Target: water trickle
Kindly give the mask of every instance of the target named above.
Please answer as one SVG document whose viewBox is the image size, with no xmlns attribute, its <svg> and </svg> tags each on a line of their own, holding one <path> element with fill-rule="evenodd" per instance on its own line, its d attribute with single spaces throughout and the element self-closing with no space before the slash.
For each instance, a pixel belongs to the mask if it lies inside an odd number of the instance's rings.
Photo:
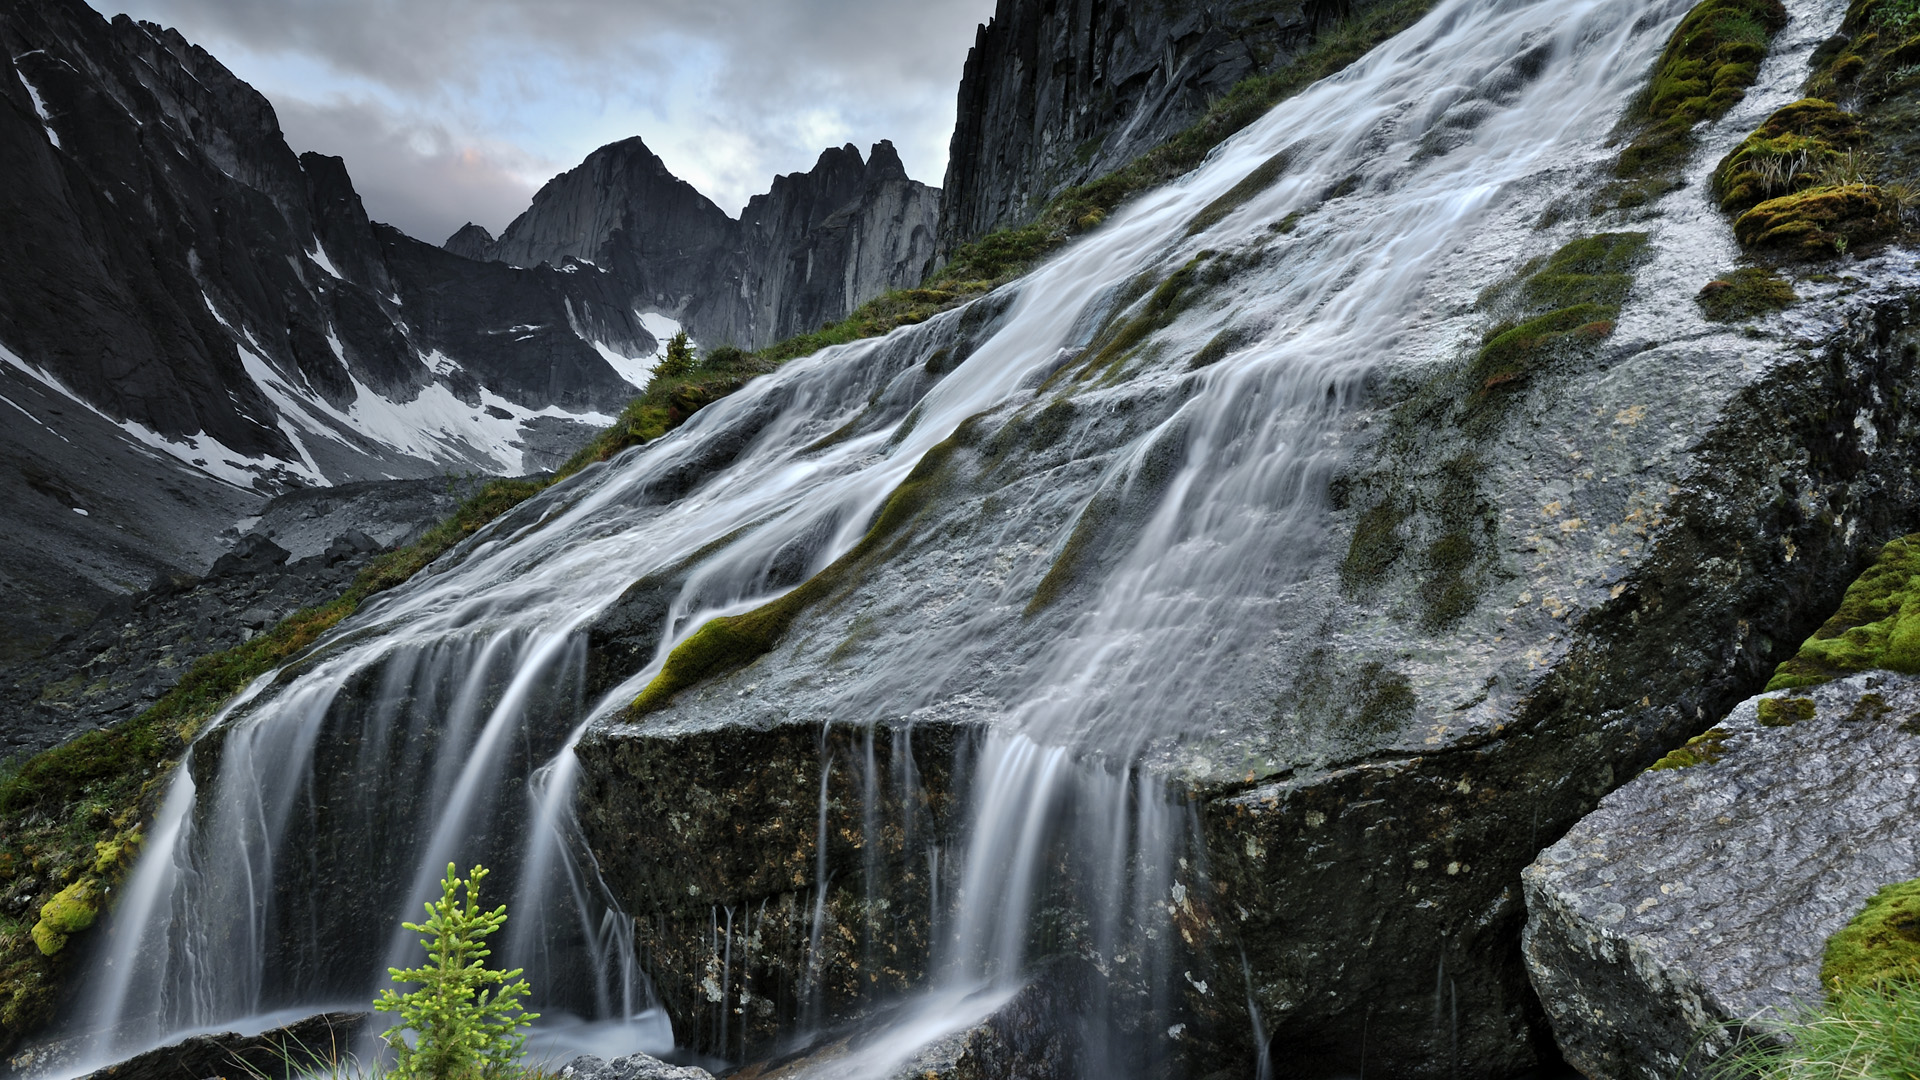
<svg viewBox="0 0 1920 1080">
<path fill-rule="evenodd" d="M 697 413 L 675 434 L 549 490 L 345 623 L 319 649 L 213 722 L 180 769 L 112 922 L 109 957 L 92 976 L 85 1022 L 121 1051 L 287 1009 L 364 1003 L 414 944 L 397 923 L 416 914 L 450 861 L 491 865 L 513 901 L 504 961 L 527 969 L 540 1011 L 577 1016 L 572 1046 L 661 1048 L 662 1018 L 635 961 L 633 924 L 611 899 L 573 813 L 577 739 L 651 680 L 669 651 L 714 616 L 746 612 L 817 574 L 855 547 L 914 467 L 974 417 L 983 437 L 1017 428 L 1037 471 L 951 541 L 1006 554 L 985 571 L 954 575 L 931 539 L 900 554 L 903 634 L 881 628 L 885 662 L 837 667 L 797 645 L 706 709 L 716 724 L 775 700 L 785 712 L 867 727 L 861 761 L 823 756 L 799 1023 L 823 1025 L 820 963 L 835 872 L 826 858 L 832 770 L 857 768 L 866 844 L 856 896 L 871 910 L 885 898 L 876 836 L 896 827 L 927 872 L 936 953 L 924 994 L 832 1074 L 881 1076 L 931 1040 L 971 1024 L 1020 993 L 1041 959 L 1068 954 L 1091 964 L 1083 1074 L 1142 1075 L 1164 1066 L 1180 998 L 1230 992 L 1182 963 L 1208 897 L 1196 820 L 1172 775 L 1238 772 L 1241 761 L 1207 762 L 1206 747 L 1249 738 L 1276 760 L 1319 762 L 1357 750 L 1351 732 L 1275 729 L 1266 649 L 1319 634 L 1328 490 L 1354 410 L 1384 369 L 1419 371 L 1477 342 L 1479 290 L 1571 235 L 1533 227 L 1562 185 L 1610 155 L 1604 140 L 1689 0 L 1444 0 L 1421 24 L 1247 128 L 1189 176 L 1140 198 L 1023 282 L 889 338 L 823 350 Z M 986 728 L 966 752 L 965 826 L 950 840 L 880 808 L 915 805 L 912 718 L 936 714 Z M 586 627 L 638 581 L 662 593 L 650 663 L 605 691 L 587 669 Z M 711 912 L 718 995 L 711 1051 L 745 1053 L 751 946 L 768 916 L 742 904 Z M 1175 307 L 1138 350 L 1106 350 L 1101 326 L 1141 318 L 1156 295 Z M 1219 202 L 1257 167 L 1284 159 L 1276 181 L 1235 206 Z M 901 724 L 886 761 L 894 792 L 883 791 L 872 725 Z M 1458 1032 L 1437 986 L 1435 1053 Z M 1225 343 L 1206 367 L 1188 365 L 1210 341 Z M 946 350 L 965 359 L 949 372 L 928 365 Z"/>
</svg>

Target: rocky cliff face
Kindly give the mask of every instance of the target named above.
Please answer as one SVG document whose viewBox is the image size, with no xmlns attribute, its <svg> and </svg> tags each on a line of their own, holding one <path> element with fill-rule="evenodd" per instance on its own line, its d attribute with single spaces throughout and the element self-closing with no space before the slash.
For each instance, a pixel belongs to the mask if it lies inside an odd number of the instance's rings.
<svg viewBox="0 0 1920 1080">
<path fill-rule="evenodd" d="M 288 149 L 268 101 L 174 31 L 120 17 L 109 23 L 75 0 L 35 0 L 0 13 L 0 334 L 7 399 L 37 427 L 20 429 L 9 463 L 74 489 L 73 508 L 142 504 L 101 539 L 89 538 L 70 506 L 52 517 L 61 593 L 90 598 L 144 586 L 158 569 L 201 570 L 215 534 L 264 492 L 341 480 L 473 471 L 515 473 L 549 462 L 630 398 L 656 345 L 608 275 L 470 263 L 369 221 L 341 160 Z M 70 617 L 37 586 L 34 557 L 4 560 L 24 648 Z M 139 468 L 93 467 L 101 456 L 140 459 Z M 157 470 L 167 478 L 128 489 L 133 474 Z"/>
<path fill-rule="evenodd" d="M 479 226 L 466 225 L 443 245 L 450 252 L 523 266 L 585 264 L 610 273 L 630 297 L 630 306 L 668 314 L 701 343 L 758 347 L 839 319 L 879 292 L 918 283 L 932 255 L 940 192 L 908 178 L 893 145 L 880 141 L 865 162 L 853 145 L 825 151 L 811 171 L 777 177 L 768 193 L 753 198 L 737 222 L 667 168 L 637 137 L 601 148 L 538 191 L 531 206 L 494 241 Z"/>
<path fill-rule="evenodd" d="M 1366 5 L 1368 0 L 1256 0 L 1175 4 L 1120 0 L 999 0 L 992 20 L 979 28 L 964 69 L 945 179 L 939 233 L 942 252 L 999 227 L 1024 223 L 1061 190 L 1116 170 L 1184 128 L 1238 81 L 1286 60 L 1334 19 Z"/>
</svg>

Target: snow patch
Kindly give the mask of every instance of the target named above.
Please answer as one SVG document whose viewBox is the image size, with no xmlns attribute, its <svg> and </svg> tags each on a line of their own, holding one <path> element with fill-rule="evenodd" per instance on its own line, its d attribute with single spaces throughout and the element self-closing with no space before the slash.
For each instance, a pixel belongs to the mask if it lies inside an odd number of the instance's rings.
<svg viewBox="0 0 1920 1080">
<path fill-rule="evenodd" d="M 635 315 L 646 331 L 660 343 L 660 355 L 664 355 L 665 345 L 676 334 L 682 330 L 682 325 L 672 318 L 656 312 L 640 312 L 636 310 Z"/>
<path fill-rule="evenodd" d="M 27 91 L 37 114 L 51 142 L 57 149 L 62 145 L 58 134 L 52 124 L 51 118 L 41 95 L 35 86 L 16 67 L 16 76 Z"/>
<path fill-rule="evenodd" d="M 90 516 L 88 511 L 79 507 L 72 507 L 71 509 L 74 513 L 84 517 Z"/>
<path fill-rule="evenodd" d="M 115 419 L 66 386 L 56 378 L 25 361 L 4 346 L 0 346 L 0 360 L 118 428 L 140 444 L 168 455 L 209 475 L 243 489 L 254 490 L 254 481 L 266 475 L 290 472 L 313 484 L 330 485 L 330 481 L 309 461 L 306 469 L 274 457 L 251 457 L 232 450 L 203 431 L 176 441 L 134 421 Z"/>
<path fill-rule="evenodd" d="M 313 249 L 305 253 L 307 257 L 329 275 L 340 280 L 346 280 L 331 262 L 324 250 L 324 247 L 316 236 Z"/>
</svg>

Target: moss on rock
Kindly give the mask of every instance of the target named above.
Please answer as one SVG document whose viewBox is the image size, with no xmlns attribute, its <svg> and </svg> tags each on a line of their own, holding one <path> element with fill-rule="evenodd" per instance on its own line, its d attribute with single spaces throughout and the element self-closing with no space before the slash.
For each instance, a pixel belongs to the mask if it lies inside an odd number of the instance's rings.
<svg viewBox="0 0 1920 1080">
<path fill-rule="evenodd" d="M 1682 747 L 1669 752 L 1649 767 L 1649 771 L 1663 771 L 1680 769 L 1717 762 L 1726 752 L 1725 741 L 1732 733 L 1717 727 L 1691 739 Z"/>
<path fill-rule="evenodd" d="M 1695 298 L 1704 316 L 1711 321 L 1730 322 L 1753 318 L 1791 306 L 1799 299 L 1792 286 L 1775 269 L 1763 267 L 1748 267 L 1729 273 L 1708 283 Z"/>
<path fill-rule="evenodd" d="M 1828 940 L 1821 969 L 1821 982 L 1832 995 L 1894 982 L 1920 982 L 1920 879 L 1885 886 L 1868 900 L 1863 910 Z"/>
<path fill-rule="evenodd" d="M 1906 673 L 1920 673 L 1920 533 L 1889 542 L 1874 564 L 1848 588 L 1836 613 L 1803 644 L 1797 654 L 1779 666 L 1767 687 L 1768 691 L 1816 685 L 1860 671 L 1883 669 Z"/>
<path fill-rule="evenodd" d="M 749 612 L 712 619 L 673 649 L 652 681 L 636 696 L 625 714 L 629 722 L 665 708 L 681 690 L 743 668 L 776 646 L 801 611 L 839 591 L 845 583 L 859 578 L 870 561 L 885 557 L 889 543 L 919 516 L 946 481 L 949 462 L 955 451 L 975 441 L 975 423 L 970 418 L 946 440 L 929 450 L 887 501 L 862 539 L 833 563 L 782 596 Z"/>
<path fill-rule="evenodd" d="M 64 887 L 41 907 L 39 919 L 31 930 L 32 941 L 44 955 L 53 956 L 65 946 L 70 936 L 90 927 L 98 916 L 99 898 L 96 881 L 89 876 Z"/>
<path fill-rule="evenodd" d="M 1515 387 L 1554 359 L 1581 351 L 1610 335 L 1621 304 L 1632 287 L 1632 271 L 1644 257 L 1649 237 L 1647 233 L 1603 233 L 1572 240 L 1552 255 L 1522 270 L 1514 282 L 1494 291 L 1484 301 L 1490 306 L 1507 311 L 1509 318 L 1490 330 L 1469 371 L 1481 397 Z"/>
<path fill-rule="evenodd" d="M 1843 253 L 1858 244 L 1886 237 L 1898 229 L 1897 216 L 1885 190 L 1873 184 L 1853 183 L 1816 187 L 1759 203 L 1735 220 L 1735 236 L 1747 248 L 1777 251 L 1790 256 L 1815 257 Z"/>
<path fill-rule="evenodd" d="M 1633 181 L 1678 169 L 1692 150 L 1692 129 L 1700 122 L 1719 118 L 1738 102 L 1754 81 L 1774 35 L 1788 20 L 1781 0 L 1703 0 L 1682 19 L 1661 56 L 1639 112 L 1640 132 L 1621 153 L 1615 171 L 1619 179 Z"/>
<path fill-rule="evenodd" d="M 1871 141 L 1858 117 L 1823 99 L 1806 98 L 1780 108 L 1721 161 L 1714 174 L 1713 185 L 1723 211 L 1740 213 L 1769 199 L 1821 184 L 1820 176 L 1847 153 L 1859 154 Z"/>
<path fill-rule="evenodd" d="M 1757 703 L 1757 723 L 1767 727 L 1784 727 L 1813 718 L 1816 712 L 1816 704 L 1810 697 L 1785 697 L 1781 698 L 1764 698 Z"/>
</svg>

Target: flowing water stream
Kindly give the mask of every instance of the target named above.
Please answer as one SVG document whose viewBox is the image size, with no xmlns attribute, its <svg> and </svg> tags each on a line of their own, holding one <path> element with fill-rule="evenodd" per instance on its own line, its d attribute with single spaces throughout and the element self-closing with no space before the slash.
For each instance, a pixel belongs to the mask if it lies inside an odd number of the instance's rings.
<svg viewBox="0 0 1920 1080">
<path fill-rule="evenodd" d="M 549 1026 L 553 1049 L 665 1049 L 672 1037 L 635 964 L 631 923 L 607 893 L 571 815 L 575 739 L 646 684 L 669 649 L 712 617 L 761 605 L 848 551 L 919 460 L 969 418 L 1045 400 L 1044 378 L 1076 354 L 1130 280 L 1167 276 L 1202 252 L 1273 252 L 1160 334 L 1168 355 L 1190 356 L 1229 323 L 1248 328 L 1222 361 L 1194 374 L 1183 363 L 1147 364 L 1123 392 L 1167 394 L 1166 419 L 1113 455 L 1096 491 L 1130 515 L 1125 549 L 1049 638 L 997 685 L 988 734 L 972 749 L 965 829 L 930 876 L 952 882 L 925 996 L 900 1010 L 886 1035 L 831 1068 L 836 1075 L 882 1075 L 927 1041 L 970 1022 L 1017 992 L 1032 964 L 1035 906 L 1066 877 L 1084 914 L 1084 947 L 1150 999 L 1171 983 L 1165 922 L 1200 872 L 1191 815 L 1147 761 L 1150 749 L 1205 735 L 1247 700 L 1259 650 L 1276 635 L 1305 632 L 1288 608 L 1295 585 L 1325 563 L 1326 491 L 1346 423 L 1382 370 L 1453 357 L 1475 331 L 1472 295 L 1571 234 L 1533 227 L 1548 201 L 1610 152 L 1603 144 L 1690 0 L 1445 0 L 1417 27 L 1275 109 L 1179 182 L 1140 198 L 1044 267 L 995 297 L 992 319 L 957 311 L 884 339 L 833 348 L 791 364 L 697 414 L 674 434 L 553 489 L 342 626 L 312 656 L 252 687 L 191 749 L 121 897 L 87 988 L 82 1026 L 103 1034 L 103 1058 L 203 1030 L 334 1006 L 365 1008 L 391 965 L 412 961 L 415 935 L 397 927 L 431 896 L 448 861 L 495 867 L 493 898 L 512 903 L 504 962 L 526 968 Z M 899 716 L 953 692 L 1025 597 L 1005 579 L 959 587 L 950 617 L 864 679 L 831 692 L 836 724 Z M 606 694 L 589 696 L 584 628 L 634 580 L 686 569 L 654 661 Z M 1277 177 L 1215 223 L 1188 235 L 1196 215 L 1284 151 Z M 958 369 L 929 385 L 920 362 L 972 318 L 985 328 Z M 1087 1075 L 1119 1076 L 1151 1067 L 1151 1050 L 1097 1037 L 1113 1056 L 1087 1064 Z M 753 912 L 715 909 L 715 942 L 728 988 L 735 931 Z M 1090 490 L 1055 535 L 1030 538 L 1051 556 L 1096 497 Z M 822 448 L 823 437 L 865 414 L 866 427 Z"/>
</svg>

